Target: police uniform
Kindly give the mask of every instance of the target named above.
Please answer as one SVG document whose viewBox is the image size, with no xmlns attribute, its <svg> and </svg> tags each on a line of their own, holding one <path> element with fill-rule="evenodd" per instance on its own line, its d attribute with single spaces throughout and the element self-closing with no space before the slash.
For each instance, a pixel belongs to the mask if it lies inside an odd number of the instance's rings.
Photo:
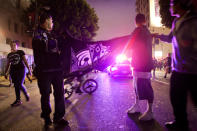
<svg viewBox="0 0 197 131">
<path fill-rule="evenodd" d="M 35 64 L 35 70 L 34 72 L 37 78 L 38 82 L 38 86 L 40 91 L 41 97 L 41 108 L 42 110 L 41 117 L 45 119 L 51 118 L 50 117 L 51 110 L 50 101 L 51 85 L 53 85 L 53 91 L 55 102 L 55 106 L 54 121 L 58 121 L 58 120 L 62 119 L 65 113 L 64 91 L 63 86 L 63 78 L 61 62 L 60 56 L 60 52 L 58 46 L 58 42 L 54 37 L 54 35 L 44 29 L 40 27 L 39 27 L 35 33 L 32 42 L 33 51 Z"/>
</svg>

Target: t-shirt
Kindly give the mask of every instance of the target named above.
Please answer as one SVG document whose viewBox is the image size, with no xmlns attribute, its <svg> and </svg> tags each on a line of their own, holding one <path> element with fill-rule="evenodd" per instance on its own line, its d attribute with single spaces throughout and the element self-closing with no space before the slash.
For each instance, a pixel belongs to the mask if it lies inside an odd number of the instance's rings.
<svg viewBox="0 0 197 131">
<path fill-rule="evenodd" d="M 10 68 L 10 72 L 12 72 L 18 70 L 26 68 L 25 67 L 23 60 L 23 58 L 21 58 L 25 55 L 24 51 L 20 50 L 15 51 L 17 52 L 13 52 L 9 53 L 7 57 L 11 65 Z"/>
</svg>

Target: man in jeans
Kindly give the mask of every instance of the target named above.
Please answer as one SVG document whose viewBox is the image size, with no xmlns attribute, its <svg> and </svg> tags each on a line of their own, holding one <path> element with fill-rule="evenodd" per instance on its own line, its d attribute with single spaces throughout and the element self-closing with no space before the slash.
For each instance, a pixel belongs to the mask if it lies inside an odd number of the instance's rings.
<svg viewBox="0 0 197 131">
<path fill-rule="evenodd" d="M 153 119 L 152 105 L 153 103 L 154 96 L 150 78 L 151 78 L 151 71 L 153 67 L 152 56 L 152 37 L 149 31 L 145 25 L 146 24 L 145 17 L 143 14 L 137 14 L 136 18 L 135 19 L 136 23 L 136 27 L 131 36 L 131 38 L 127 47 L 126 50 L 132 50 L 132 57 L 133 77 L 133 85 L 135 89 L 136 96 L 135 103 L 128 111 L 129 114 L 140 112 L 139 100 L 146 100 L 148 104 L 147 106 L 147 110 L 139 117 L 139 120 L 145 121 Z"/>
<path fill-rule="evenodd" d="M 5 72 L 6 72 L 6 79 L 9 73 L 14 84 L 15 89 L 16 99 L 11 105 L 12 106 L 18 106 L 22 104 L 21 98 L 20 95 L 21 90 L 24 94 L 27 102 L 28 101 L 30 100 L 29 95 L 26 88 L 23 84 L 25 77 L 25 65 L 30 73 L 31 75 L 31 71 L 28 64 L 25 56 L 25 52 L 22 50 L 18 50 L 18 42 L 16 41 L 14 41 L 10 43 L 11 51 L 8 55 L 7 58 L 8 60 Z"/>
<path fill-rule="evenodd" d="M 52 112 L 50 104 L 51 85 L 53 85 L 53 91 L 55 103 L 55 110 L 53 120 L 54 124 L 63 125 L 65 126 L 69 124 L 64 118 L 65 112 L 64 90 L 63 87 L 63 76 L 61 63 L 60 56 L 60 51 L 58 47 L 58 42 L 54 36 L 51 32 L 53 27 L 53 23 L 51 15 L 47 12 L 43 12 L 40 16 L 40 24 L 33 38 L 32 43 L 34 57 L 35 65 L 34 73 L 37 78 L 38 82 L 38 86 L 40 91 L 41 97 L 41 110 L 42 108 L 41 118 L 43 118 L 46 126 L 51 125 L 52 121 L 50 117 L 50 113 Z"/>
<path fill-rule="evenodd" d="M 172 16 L 176 16 L 176 18 L 173 23 L 171 33 L 168 35 L 161 35 L 155 34 L 155 37 L 160 38 L 160 40 L 167 42 L 172 42 L 173 51 L 172 54 L 172 73 L 170 83 L 170 98 L 173 109 L 175 120 L 170 122 L 166 122 L 166 127 L 172 129 L 176 129 L 179 131 L 185 131 L 189 130 L 189 128 L 186 109 L 187 109 L 187 95 L 189 91 L 191 94 L 192 99 L 194 102 L 195 106 L 197 106 L 197 94 L 196 96 L 197 90 L 197 54 L 197 15 L 195 11 L 195 8 L 192 8 L 190 0 L 171 0 L 170 6 L 171 6 L 170 11 Z"/>
</svg>

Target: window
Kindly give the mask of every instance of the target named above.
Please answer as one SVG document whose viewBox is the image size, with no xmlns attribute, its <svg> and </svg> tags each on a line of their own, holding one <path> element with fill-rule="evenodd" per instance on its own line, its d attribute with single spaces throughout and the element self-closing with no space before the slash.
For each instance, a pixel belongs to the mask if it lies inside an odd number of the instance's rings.
<svg viewBox="0 0 197 131">
<path fill-rule="evenodd" d="M 20 9 L 21 4 L 21 0 L 16 0 L 16 8 Z"/>
<path fill-rule="evenodd" d="M 10 44 L 12 40 L 10 38 L 6 38 L 6 44 Z"/>
<path fill-rule="evenodd" d="M 22 36 L 24 32 L 23 25 L 21 25 L 21 34 Z"/>
<path fill-rule="evenodd" d="M 26 43 L 24 42 L 22 42 L 21 45 L 22 47 L 26 47 Z"/>
<path fill-rule="evenodd" d="M 18 33 L 18 24 L 16 23 L 14 23 L 14 32 L 17 33 Z"/>
<path fill-rule="evenodd" d="M 8 30 L 11 31 L 11 21 L 12 20 L 8 19 Z"/>
</svg>

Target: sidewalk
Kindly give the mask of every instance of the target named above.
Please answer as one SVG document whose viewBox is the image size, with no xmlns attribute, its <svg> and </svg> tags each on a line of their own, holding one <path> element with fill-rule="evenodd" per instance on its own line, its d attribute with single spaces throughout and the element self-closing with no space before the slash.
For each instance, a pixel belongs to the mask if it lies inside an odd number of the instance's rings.
<svg viewBox="0 0 197 131">
<path fill-rule="evenodd" d="M 168 78 L 164 78 L 165 72 L 164 70 L 156 70 L 155 73 L 155 78 L 152 78 L 152 80 L 159 81 L 167 84 L 168 83 L 169 85 L 171 74 L 172 73 L 169 74 L 168 72 L 167 77 Z M 152 73 L 153 75 L 153 72 Z"/>
<path fill-rule="evenodd" d="M 8 83 L 9 86 L 9 79 L 5 79 L 5 77 L 1 75 L 0 76 L 0 84 L 4 83 Z M 36 79 L 37 78 L 32 77 L 31 79 L 32 81 Z M 29 81 L 28 82 L 30 81 L 25 77 L 25 82 Z"/>
<path fill-rule="evenodd" d="M 6 81 L 5 77 L 1 75 L 0 76 L 0 82 L 5 81 Z"/>
<path fill-rule="evenodd" d="M 66 101 L 66 113 L 65 118 L 70 122 L 70 127 L 58 129 L 53 124 L 48 131 L 114 131 L 165 131 L 164 123 L 168 121 L 173 119 L 172 108 L 170 104 L 169 96 L 169 86 L 155 82 L 151 83 L 155 92 L 155 98 L 153 106 L 154 109 L 155 119 L 153 122 L 147 123 L 140 123 L 138 120 L 138 116 L 134 117 L 127 116 L 126 110 L 133 104 L 134 100 L 134 89 L 129 87 L 133 86 L 131 81 L 119 81 L 112 79 L 106 75 L 101 74 L 98 78 L 99 86 L 98 90 L 93 94 L 91 96 L 85 93 L 81 95 L 75 95 L 70 99 Z M 40 93 L 37 84 L 36 80 L 34 80 L 33 83 L 26 82 L 27 89 L 30 94 L 30 101 L 28 102 L 26 101 L 23 93 L 21 93 L 21 99 L 23 103 L 21 106 L 16 107 L 12 108 L 10 105 L 15 99 L 15 93 L 14 88 L 4 87 L 0 87 L 0 131 L 44 131 L 44 121 L 40 117 L 41 108 L 40 103 Z M 188 117 L 191 122 L 191 131 L 196 131 L 197 120 L 197 116 L 196 109 L 189 104 L 189 113 Z M 52 110 L 51 117 L 54 112 L 54 98 L 51 93 L 51 104 Z M 159 71 L 155 73 L 157 77 L 163 79 L 163 75 Z M 146 105 L 144 103 L 141 107 L 143 111 L 146 109 Z M 9 81 L 5 81 L 5 83 L 9 84 Z"/>
<path fill-rule="evenodd" d="M 10 82 L 9 81 L 7 78 L 6 80 L 4 76 L 0 76 L 0 88 L 3 87 L 7 87 L 5 88 L 9 87 Z"/>
</svg>

